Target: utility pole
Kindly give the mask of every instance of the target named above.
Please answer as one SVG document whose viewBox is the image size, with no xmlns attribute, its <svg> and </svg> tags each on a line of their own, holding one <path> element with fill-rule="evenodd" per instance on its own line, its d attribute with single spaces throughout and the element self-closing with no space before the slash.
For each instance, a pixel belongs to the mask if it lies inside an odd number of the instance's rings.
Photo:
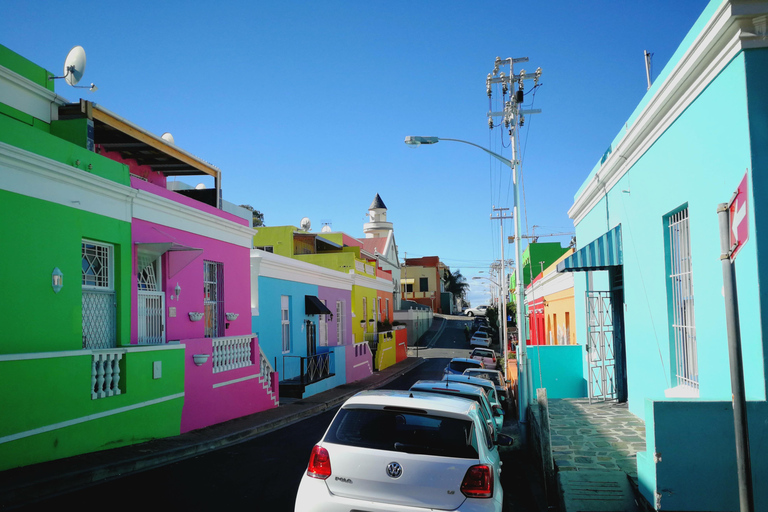
<svg viewBox="0 0 768 512">
<path fill-rule="evenodd" d="M 488 74 L 486 81 L 487 95 L 491 101 L 493 84 L 502 84 L 503 110 L 499 112 L 489 111 L 488 116 L 489 129 L 494 129 L 494 117 L 501 117 L 503 125 L 509 129 L 509 133 L 512 151 L 511 165 L 514 190 L 514 206 L 513 215 L 515 226 L 515 247 L 516 251 L 515 264 L 517 307 L 518 350 L 517 354 L 518 372 L 518 393 L 519 419 L 523 441 L 527 443 L 527 410 L 530 392 L 531 393 L 528 376 L 530 372 L 523 332 L 525 321 L 523 309 L 521 229 L 520 222 L 520 172 L 518 127 L 523 125 L 525 114 L 541 113 L 539 109 L 525 110 L 521 108 L 524 100 L 524 81 L 533 79 L 535 88 L 543 71 L 539 67 L 533 74 L 527 74 L 523 69 L 515 75 L 514 64 L 528 61 L 528 57 L 503 59 L 496 57 L 492 73 Z M 499 67 L 509 65 L 509 71 L 506 75 Z M 515 92 L 510 90 L 516 88 Z"/>
<path fill-rule="evenodd" d="M 511 219 L 511 216 L 503 214 L 510 208 L 499 208 L 493 207 L 492 210 L 498 212 L 497 216 L 491 215 L 490 220 L 496 219 L 500 220 L 501 246 L 500 277 L 499 295 L 502 314 L 502 334 L 501 345 L 504 364 L 503 368 L 504 372 L 505 380 L 508 379 L 507 358 L 508 345 L 507 324 L 507 301 L 508 295 L 506 277 L 506 267 L 504 255 L 504 246 L 503 219 Z"/>
</svg>

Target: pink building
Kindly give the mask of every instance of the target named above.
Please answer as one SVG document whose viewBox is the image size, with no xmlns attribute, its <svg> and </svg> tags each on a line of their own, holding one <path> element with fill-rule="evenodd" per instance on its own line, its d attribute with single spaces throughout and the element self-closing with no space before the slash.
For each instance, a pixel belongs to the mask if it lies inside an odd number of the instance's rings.
<svg viewBox="0 0 768 512">
<path fill-rule="evenodd" d="M 131 345 L 167 345 L 171 348 L 184 347 L 183 365 L 178 368 L 153 368 L 154 379 L 184 378 L 184 401 L 180 431 L 185 432 L 275 407 L 278 403 L 277 376 L 261 353 L 258 340 L 251 330 L 250 260 L 253 232 L 248 211 L 233 205 L 227 206 L 221 199 L 221 171 L 164 140 L 89 102 L 82 102 L 79 109 L 94 123 L 93 140 L 95 151 L 129 167 L 132 187 L 136 193 L 132 215 L 133 275 L 131 286 Z M 214 182 L 207 188 L 176 187 L 178 191 L 168 190 L 168 177 L 198 175 Z"/>
</svg>

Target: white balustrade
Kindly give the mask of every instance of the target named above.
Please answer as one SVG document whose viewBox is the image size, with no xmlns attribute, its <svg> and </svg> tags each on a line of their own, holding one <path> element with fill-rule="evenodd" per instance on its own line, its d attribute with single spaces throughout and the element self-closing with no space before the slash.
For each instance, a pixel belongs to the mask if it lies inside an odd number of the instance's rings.
<svg viewBox="0 0 768 512">
<path fill-rule="evenodd" d="M 262 377 L 267 383 L 271 383 L 271 376 L 274 370 L 268 359 L 266 357 L 260 347 L 260 373 Z"/>
<path fill-rule="evenodd" d="M 252 335 L 218 338 L 212 339 L 212 348 L 213 356 L 212 361 L 213 369 L 213 373 L 222 372 L 253 365 L 252 348 L 253 344 L 252 342 L 254 335 Z"/>
<path fill-rule="evenodd" d="M 123 351 L 100 351 L 92 353 L 92 384 L 91 388 L 92 392 L 92 399 L 98 399 L 122 394 L 119 385 L 121 376 L 120 367 L 120 362 L 123 356 Z"/>
</svg>

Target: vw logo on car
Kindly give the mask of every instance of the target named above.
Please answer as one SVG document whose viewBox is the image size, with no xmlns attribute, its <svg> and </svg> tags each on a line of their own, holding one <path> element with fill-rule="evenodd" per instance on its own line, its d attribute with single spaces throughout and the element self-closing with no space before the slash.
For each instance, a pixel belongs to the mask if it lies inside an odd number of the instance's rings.
<svg viewBox="0 0 768 512">
<path fill-rule="evenodd" d="M 392 462 L 387 465 L 386 470 L 387 475 L 394 479 L 399 478 L 402 474 L 402 468 L 400 464 L 396 462 Z"/>
</svg>

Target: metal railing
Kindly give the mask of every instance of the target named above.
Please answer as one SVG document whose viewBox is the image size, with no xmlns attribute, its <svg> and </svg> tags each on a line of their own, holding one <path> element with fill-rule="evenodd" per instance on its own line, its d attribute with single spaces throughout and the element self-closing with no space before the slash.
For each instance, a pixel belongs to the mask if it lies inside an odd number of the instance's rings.
<svg viewBox="0 0 768 512">
<path fill-rule="evenodd" d="M 302 356 L 293 356 L 287 355 L 283 356 L 283 374 L 284 378 L 288 374 L 285 369 L 287 360 L 290 367 L 294 365 L 290 363 L 298 362 L 299 366 L 298 378 L 303 386 L 313 383 L 328 377 L 335 373 L 334 354 L 332 348 L 330 351 L 316 354 L 308 357 Z"/>
</svg>

